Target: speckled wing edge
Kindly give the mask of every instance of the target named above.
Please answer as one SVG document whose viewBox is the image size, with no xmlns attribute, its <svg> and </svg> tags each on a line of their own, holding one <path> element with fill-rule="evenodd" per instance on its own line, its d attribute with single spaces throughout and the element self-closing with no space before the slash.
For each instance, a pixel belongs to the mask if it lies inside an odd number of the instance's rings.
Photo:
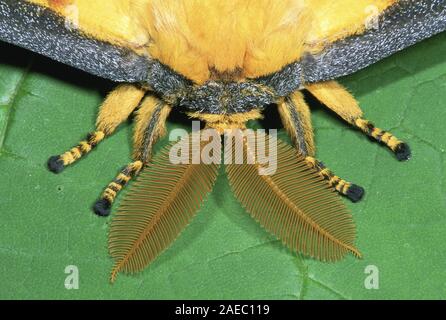
<svg viewBox="0 0 446 320">
<path fill-rule="evenodd" d="M 323 52 L 314 55 L 306 54 L 300 61 L 290 64 L 280 71 L 268 76 L 259 78 L 258 81 L 275 89 L 278 95 L 287 96 L 304 84 L 331 80 L 353 73 L 418 42 L 446 30 L 446 0 L 402 0 L 383 12 L 379 19 L 379 27 L 375 29 L 370 29 L 363 33 L 340 40 L 328 45 Z"/>
<path fill-rule="evenodd" d="M 302 63 L 303 76 L 306 82 L 315 82 L 337 78 L 349 74 L 366 67 L 394 53 L 443 31 L 446 29 L 446 0 L 403 0 L 392 6 L 380 17 L 377 30 L 372 29 L 360 35 L 350 37 L 335 43 L 326 49 L 323 53 L 316 56 L 306 56 Z"/>
<path fill-rule="evenodd" d="M 75 67 L 92 74 L 118 82 L 141 82 L 147 80 L 150 60 L 145 57 L 140 56 L 128 49 L 119 47 L 111 44 L 86 37 L 81 32 L 66 25 L 65 20 L 50 10 L 21 0 L 0 0 L 0 40 L 28 49 L 68 65 Z"/>
<path fill-rule="evenodd" d="M 66 27 L 63 19 L 48 10 L 21 0 L 0 0 L 0 40 L 20 46 L 98 76 L 120 82 L 143 82 L 154 88 L 158 93 L 168 94 L 190 84 L 187 80 L 156 61 L 138 55 L 130 50 L 86 37 L 79 32 Z M 300 60 L 285 67 L 274 74 L 258 78 L 252 81 L 271 87 L 278 96 L 287 96 L 306 83 L 319 82 L 338 78 L 353 73 L 420 41 L 446 30 L 446 0 L 400 0 L 381 15 L 379 19 L 379 28 L 368 30 L 362 34 L 349 37 L 328 45 L 323 52 L 315 55 L 307 54 Z"/>
</svg>

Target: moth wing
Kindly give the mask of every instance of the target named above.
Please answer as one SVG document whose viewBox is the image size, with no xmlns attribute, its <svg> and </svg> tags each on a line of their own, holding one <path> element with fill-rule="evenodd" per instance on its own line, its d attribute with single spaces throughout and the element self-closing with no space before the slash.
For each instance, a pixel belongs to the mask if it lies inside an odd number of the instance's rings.
<svg viewBox="0 0 446 320">
<path fill-rule="evenodd" d="M 138 26 L 130 16 L 129 1 L 120 0 L 114 1 L 99 0 L 93 1 L 75 0 L 0 0 L 0 40 L 20 46 L 95 75 L 115 81 L 124 82 L 139 82 L 147 79 L 150 60 L 141 49 L 148 40 Z"/>
<path fill-rule="evenodd" d="M 321 12 L 317 15 L 314 24 L 313 36 L 308 43 L 307 52 L 299 63 L 304 82 L 317 82 L 329 80 L 353 73 L 418 42 L 446 30 L 446 0 L 410 0 L 386 1 L 354 0 L 361 4 L 369 1 L 370 5 L 362 6 L 362 10 L 367 14 L 364 20 L 364 15 L 359 12 L 355 15 L 351 10 L 351 0 L 335 1 L 318 0 L 314 3 L 331 2 L 331 12 L 328 17 Z M 343 21 L 344 11 L 359 21 L 346 19 L 343 24 L 336 20 Z"/>
</svg>

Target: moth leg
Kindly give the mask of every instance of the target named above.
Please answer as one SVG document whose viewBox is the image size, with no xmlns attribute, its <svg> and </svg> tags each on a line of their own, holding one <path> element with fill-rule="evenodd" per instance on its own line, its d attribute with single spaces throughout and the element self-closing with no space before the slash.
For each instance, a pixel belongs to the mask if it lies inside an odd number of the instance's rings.
<svg viewBox="0 0 446 320">
<path fill-rule="evenodd" d="M 97 200 L 93 208 L 95 213 L 100 216 L 108 216 L 111 211 L 111 207 L 118 194 L 127 184 L 132 178 L 138 174 L 143 167 L 143 162 L 139 160 L 136 160 L 123 168 L 113 181 L 108 184 L 101 196 L 99 200 Z"/>
<path fill-rule="evenodd" d="M 363 188 L 355 184 L 349 182 L 343 179 L 336 175 L 321 162 L 318 160 L 310 156 L 305 158 L 308 165 L 316 170 L 324 179 L 328 181 L 328 184 L 332 187 L 339 193 L 349 198 L 352 202 L 356 202 L 360 201 L 363 197 L 365 192 Z"/>
<path fill-rule="evenodd" d="M 105 189 L 100 198 L 95 204 L 93 208 L 94 212 L 100 216 L 107 216 L 110 214 L 112 205 L 120 191 L 124 188 L 131 179 L 136 177 L 147 163 L 149 162 L 152 156 L 152 147 L 157 140 L 164 135 L 166 131 L 165 126 L 166 120 L 171 110 L 170 106 L 153 96 L 149 95 L 144 99 L 136 113 L 135 119 L 134 144 L 134 152 L 133 157 L 134 161 L 125 167 L 117 176 Z"/>
<path fill-rule="evenodd" d="M 327 180 L 328 184 L 341 194 L 346 196 L 354 202 L 359 201 L 363 196 L 365 190 L 361 187 L 344 180 L 334 174 L 319 161 L 314 158 L 315 151 L 312 124 L 311 125 L 310 111 L 309 107 L 305 101 L 302 93 L 298 91 L 278 103 L 279 112 L 285 128 L 293 140 L 299 152 L 304 155 L 308 165 L 316 170 L 323 178 Z"/>
<path fill-rule="evenodd" d="M 407 144 L 400 140 L 390 133 L 375 127 L 374 124 L 367 120 L 363 119 L 363 114 L 356 100 L 345 88 L 335 81 L 329 81 L 307 85 L 306 84 L 306 89 L 321 102 L 340 116 L 349 123 L 359 129 L 373 139 L 386 145 L 389 149 L 393 151 L 399 161 L 409 160 L 411 156 L 410 148 Z"/>
<path fill-rule="evenodd" d="M 395 153 L 396 158 L 400 161 L 408 161 L 411 157 L 411 150 L 408 144 L 402 141 L 397 138 L 392 134 L 379 128 L 375 127 L 373 123 L 367 120 L 362 118 L 355 119 L 355 126 L 365 133 L 367 135 L 377 141 L 384 144 L 391 150 Z"/>
<path fill-rule="evenodd" d="M 53 156 L 48 160 L 48 166 L 49 170 L 55 173 L 61 173 L 67 166 L 72 164 L 90 152 L 102 141 L 108 136 L 112 134 L 119 125 L 127 119 L 132 112 L 139 104 L 145 94 L 145 90 L 134 85 L 124 84 L 119 86 L 109 94 L 103 103 L 100 109 L 96 124 L 96 130 L 88 135 L 86 139 L 82 141 L 76 146 L 61 155 Z"/>
<path fill-rule="evenodd" d="M 305 101 L 303 94 L 299 91 L 295 92 L 278 103 L 278 110 L 283 124 L 286 130 L 292 139 L 297 149 L 304 155 L 314 155 L 315 153 L 314 137 L 309 106 Z"/>
</svg>

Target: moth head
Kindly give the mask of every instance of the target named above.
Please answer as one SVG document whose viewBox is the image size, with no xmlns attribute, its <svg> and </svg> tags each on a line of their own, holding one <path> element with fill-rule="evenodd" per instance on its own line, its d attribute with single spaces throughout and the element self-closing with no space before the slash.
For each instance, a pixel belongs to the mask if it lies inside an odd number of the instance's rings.
<svg viewBox="0 0 446 320">
<path fill-rule="evenodd" d="M 237 81 L 231 81 L 227 79 L 218 79 L 208 81 L 201 85 L 196 83 L 171 69 L 157 60 L 151 63 L 146 84 L 151 90 L 155 92 L 166 102 L 173 106 L 179 106 L 193 112 L 198 112 L 214 114 L 224 114 L 249 112 L 253 109 L 261 109 L 270 104 L 277 102 L 280 98 L 288 95 L 293 92 L 301 86 L 302 71 L 300 63 L 296 62 L 286 66 L 281 70 L 266 76 L 253 79 L 245 79 Z"/>
<path fill-rule="evenodd" d="M 194 112 L 202 112 L 214 114 L 219 113 L 240 113 L 247 112 L 255 108 L 261 108 L 266 105 L 273 103 L 275 99 L 275 94 L 272 89 L 254 82 L 231 82 L 229 83 L 212 81 L 200 86 L 189 86 L 179 98 L 179 104 Z"/>
</svg>

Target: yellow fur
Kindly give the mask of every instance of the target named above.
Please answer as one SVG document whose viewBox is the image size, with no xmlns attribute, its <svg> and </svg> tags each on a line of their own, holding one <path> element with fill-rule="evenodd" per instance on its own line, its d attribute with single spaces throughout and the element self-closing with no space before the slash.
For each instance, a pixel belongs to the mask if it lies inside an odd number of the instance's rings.
<svg viewBox="0 0 446 320">
<path fill-rule="evenodd" d="M 335 81 L 328 81 L 326 82 L 317 83 L 309 85 L 306 85 L 306 89 L 313 95 L 321 102 L 331 109 L 348 122 L 353 123 L 358 118 L 362 117 L 362 111 L 359 106 L 355 98 L 341 85 Z"/>
<path fill-rule="evenodd" d="M 110 205 L 114 202 L 116 198 L 119 193 L 132 178 L 139 173 L 143 166 L 143 163 L 140 161 L 135 161 L 126 166 L 124 170 L 119 173 L 115 179 L 115 180 L 108 184 L 108 185 L 102 194 L 101 199 L 107 200 L 110 204 Z"/>
<path fill-rule="evenodd" d="M 369 17 L 393 4 L 397 0 L 344 0 L 340 1 L 324 0 L 234 0 L 228 1 L 216 0 L 42 0 L 27 0 L 41 5 L 49 7 L 72 20 L 74 7 L 78 12 L 79 29 L 95 38 L 128 47 L 137 52 L 151 56 L 199 84 L 209 80 L 213 74 L 236 74 L 236 79 L 253 78 L 278 71 L 287 64 L 299 60 L 305 51 L 316 52 L 321 51 L 327 43 L 340 39 L 349 35 L 362 32 Z"/>
<path fill-rule="evenodd" d="M 246 122 L 253 120 L 262 119 L 263 117 L 260 110 L 254 109 L 246 113 L 224 114 L 212 114 L 192 113 L 188 113 L 189 118 L 198 119 L 206 123 L 207 128 L 214 129 L 222 133 L 226 130 L 233 129 L 246 129 Z"/>
<path fill-rule="evenodd" d="M 306 50 L 315 53 L 322 51 L 326 45 L 338 40 L 354 34 L 361 34 L 365 29 L 366 24 L 370 23 L 374 18 L 384 10 L 398 1 L 398 0 L 328 0 L 308 0 L 306 3 L 309 9 L 309 13 L 313 18 L 312 28 L 306 41 Z"/>
<path fill-rule="evenodd" d="M 149 41 L 149 35 L 143 26 L 134 18 L 139 14 L 137 8 L 130 0 L 26 0 L 29 2 L 35 3 L 50 8 L 67 19 L 70 25 L 78 28 L 94 38 L 130 48 L 135 51 L 143 54 L 146 53 L 145 47 Z"/>
<path fill-rule="evenodd" d="M 133 85 L 127 84 L 120 85 L 108 95 L 101 107 L 97 120 L 97 129 L 103 131 L 108 135 L 112 133 L 121 123 L 127 119 L 132 112 L 139 104 L 145 94 L 145 90 Z"/>
<path fill-rule="evenodd" d="M 396 151 L 399 145 L 403 144 L 403 142 L 390 133 L 374 126 L 370 121 L 360 118 L 355 121 L 355 125 L 365 133 L 375 139 L 380 141 L 389 147 L 392 151 Z"/>
<path fill-rule="evenodd" d="M 328 81 L 305 86 L 306 89 L 320 101 L 348 122 L 360 129 L 369 136 L 387 145 L 392 151 L 397 152 L 402 148 L 407 148 L 407 146 L 403 147 L 404 142 L 398 139 L 390 133 L 376 127 L 369 121 L 362 118 L 363 114 L 355 98 L 340 84 L 334 81 Z"/>
<path fill-rule="evenodd" d="M 234 72 L 241 69 L 244 77 L 256 77 L 263 74 L 271 73 L 281 68 L 285 64 L 297 60 L 301 55 L 307 28 L 309 22 L 306 15 L 302 15 L 305 1 L 301 0 L 258 0 L 254 1 L 240 0 L 225 1 L 193 0 L 139 0 L 147 6 L 146 25 L 153 40 L 153 44 L 149 49 L 152 56 L 198 83 L 202 83 L 209 78 L 212 68 L 219 72 Z"/>
<path fill-rule="evenodd" d="M 370 6 L 375 6 L 377 14 L 395 2 L 395 0 L 345 0 L 341 1 L 323 0 L 259 0 L 255 1 L 243 0 L 224 1 L 194 0 L 137 0 L 141 7 L 147 6 L 149 14 L 144 16 L 146 25 L 153 43 L 149 49 L 151 56 L 170 66 L 177 71 L 198 83 L 202 83 L 209 79 L 213 68 L 218 72 L 236 72 L 241 70 L 242 78 L 253 78 L 279 71 L 285 65 L 300 59 L 305 49 L 314 51 L 322 49 L 328 41 L 333 41 L 363 31 L 367 18 L 371 16 Z"/>
<path fill-rule="evenodd" d="M 95 131 L 89 135 L 88 141 L 86 140 L 81 141 L 79 144 L 68 151 L 60 155 L 59 158 L 62 162 L 65 167 L 72 164 L 78 160 L 84 155 L 90 152 L 93 148 L 95 146 L 102 141 L 105 137 L 105 133 L 101 131 Z"/>
<path fill-rule="evenodd" d="M 316 159 L 308 155 L 305 159 L 308 166 L 315 169 L 321 177 L 327 180 L 329 186 L 332 187 L 341 194 L 346 195 L 349 190 L 352 186 L 352 184 L 334 174 L 331 170 L 327 168 L 320 162 Z"/>
</svg>

